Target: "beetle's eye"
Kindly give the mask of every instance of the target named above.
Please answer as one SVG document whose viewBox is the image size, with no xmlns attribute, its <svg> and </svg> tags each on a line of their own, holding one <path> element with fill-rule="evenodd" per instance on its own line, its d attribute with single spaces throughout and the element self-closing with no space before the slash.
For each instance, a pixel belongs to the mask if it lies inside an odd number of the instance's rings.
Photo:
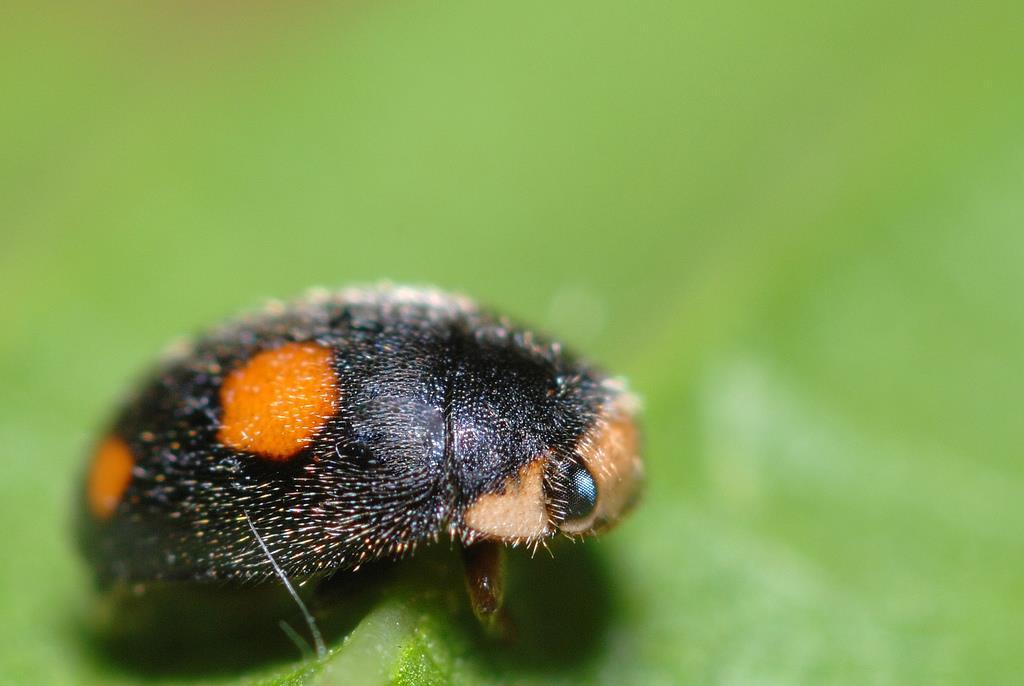
<svg viewBox="0 0 1024 686">
<path fill-rule="evenodd" d="M 597 486 L 592 476 L 586 468 L 578 464 L 574 464 L 567 470 L 566 479 L 564 521 L 569 521 L 583 519 L 592 514 L 595 508 L 597 500 Z"/>
</svg>

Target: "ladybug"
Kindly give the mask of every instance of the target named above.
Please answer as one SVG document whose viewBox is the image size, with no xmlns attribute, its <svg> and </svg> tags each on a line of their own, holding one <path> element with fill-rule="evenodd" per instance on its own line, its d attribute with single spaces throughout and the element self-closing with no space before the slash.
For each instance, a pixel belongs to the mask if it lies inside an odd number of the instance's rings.
<svg viewBox="0 0 1024 686">
<path fill-rule="evenodd" d="M 604 375 L 551 340 L 478 307 L 468 299 L 434 290 L 388 286 L 315 293 L 288 304 L 275 303 L 227 324 L 171 351 L 130 397 L 95 444 L 81 487 L 79 543 L 101 586 L 170 581 L 234 583 L 308 581 L 359 567 L 371 561 L 409 556 L 420 546 L 447 537 L 463 548 L 470 599 L 479 618 L 494 618 L 502 603 L 502 547 L 509 545 L 537 546 L 560 534 L 575 538 L 603 531 L 618 521 L 636 502 L 643 477 L 634 417 L 636 402 L 619 381 Z"/>
</svg>

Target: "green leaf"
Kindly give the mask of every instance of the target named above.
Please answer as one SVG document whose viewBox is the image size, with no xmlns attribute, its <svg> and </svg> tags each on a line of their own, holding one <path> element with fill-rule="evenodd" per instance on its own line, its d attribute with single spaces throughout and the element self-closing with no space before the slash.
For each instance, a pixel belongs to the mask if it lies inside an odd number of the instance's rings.
<svg viewBox="0 0 1024 686">
<path fill-rule="evenodd" d="M 1024 102 L 1019 3 L 538 3 L 399 2 L 340 5 L 157 3 L 53 7 L 16 1 L 0 23 L 0 294 L 0 442 L 6 456 L 0 499 L 6 551 L 0 574 L 0 683 L 174 684 L 1008 683 L 1024 670 L 1020 651 L 1024 558 L 1024 384 L 1024 232 Z M 70 533 L 84 455 L 121 395 L 167 343 L 267 298 L 382 278 L 458 289 L 548 330 L 628 379 L 643 399 L 649 489 L 636 514 L 601 540 L 511 556 L 508 606 L 520 630 L 515 644 L 486 638 L 466 606 L 456 555 L 446 545 L 305 591 L 328 641 L 329 656 L 317 662 L 278 625 L 307 640 L 306 627 L 283 591 L 182 590 L 150 605 L 95 597 Z"/>
</svg>

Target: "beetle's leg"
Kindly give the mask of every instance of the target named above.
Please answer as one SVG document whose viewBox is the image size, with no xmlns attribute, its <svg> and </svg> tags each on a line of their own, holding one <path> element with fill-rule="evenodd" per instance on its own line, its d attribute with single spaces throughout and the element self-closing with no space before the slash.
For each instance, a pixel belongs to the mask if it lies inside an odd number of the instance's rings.
<svg viewBox="0 0 1024 686">
<path fill-rule="evenodd" d="M 489 622 L 502 607 L 504 591 L 504 546 L 496 542 L 484 541 L 463 548 L 463 556 L 467 588 L 474 613 L 484 623 Z"/>
<path fill-rule="evenodd" d="M 467 590 L 474 613 L 483 625 L 490 631 L 501 637 L 508 639 L 512 638 L 513 626 L 507 614 L 503 609 L 505 566 L 505 552 L 503 544 L 491 541 L 482 541 L 462 548 Z"/>
</svg>

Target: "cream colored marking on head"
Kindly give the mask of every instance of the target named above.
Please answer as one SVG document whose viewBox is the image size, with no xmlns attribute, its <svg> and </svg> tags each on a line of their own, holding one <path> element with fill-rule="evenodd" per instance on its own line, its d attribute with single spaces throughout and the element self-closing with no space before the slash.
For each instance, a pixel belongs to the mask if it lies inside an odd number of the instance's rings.
<svg viewBox="0 0 1024 686">
<path fill-rule="evenodd" d="M 577 451 L 584 465 L 591 474 L 596 484 L 598 497 L 594 511 L 591 516 L 582 520 L 565 522 L 559 528 L 570 533 L 588 533 L 594 530 L 595 524 L 600 528 L 615 523 L 635 501 L 643 481 L 643 467 L 639 452 L 637 430 L 631 413 L 636 402 L 628 395 L 605 409 L 602 417 L 579 441 Z"/>
<path fill-rule="evenodd" d="M 535 459 L 525 466 L 515 475 L 509 478 L 501 492 L 482 495 L 464 514 L 465 526 L 485 538 L 513 541 L 541 538 L 549 533 L 548 521 L 543 484 L 545 459 Z"/>
</svg>

